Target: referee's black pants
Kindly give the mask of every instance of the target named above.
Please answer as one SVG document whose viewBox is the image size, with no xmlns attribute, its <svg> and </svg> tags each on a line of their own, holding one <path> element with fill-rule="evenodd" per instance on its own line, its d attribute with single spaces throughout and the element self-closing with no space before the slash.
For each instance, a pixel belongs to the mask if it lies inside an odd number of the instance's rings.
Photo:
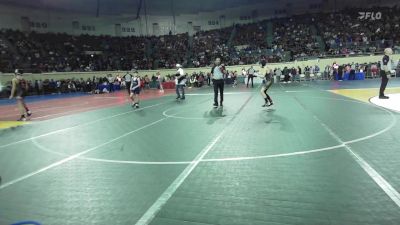
<svg viewBox="0 0 400 225">
<path fill-rule="evenodd" d="M 381 71 L 381 75 L 382 79 L 379 93 L 379 97 L 383 97 L 384 96 L 384 92 L 386 88 L 388 81 L 387 75 L 388 76 L 385 71 Z"/>
<path fill-rule="evenodd" d="M 249 85 L 250 79 L 251 81 L 251 87 L 253 88 L 254 87 L 253 82 L 254 75 L 250 74 L 248 75 L 247 84 L 247 88 Z"/>
<path fill-rule="evenodd" d="M 219 79 L 217 80 L 213 80 L 214 88 L 214 101 L 215 105 L 218 105 L 218 91 L 220 94 L 220 103 L 222 106 L 223 99 L 224 85 L 224 81 L 223 79 Z"/>
</svg>

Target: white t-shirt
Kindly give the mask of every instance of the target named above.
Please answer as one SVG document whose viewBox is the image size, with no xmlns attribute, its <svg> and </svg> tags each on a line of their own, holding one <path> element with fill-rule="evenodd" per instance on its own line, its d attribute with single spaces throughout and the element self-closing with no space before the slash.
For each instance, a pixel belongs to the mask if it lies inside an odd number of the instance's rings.
<svg viewBox="0 0 400 225">
<path fill-rule="evenodd" d="M 185 74 L 184 70 L 181 68 L 178 69 L 176 74 L 179 74 L 180 76 L 184 76 Z M 178 84 L 182 85 L 186 84 L 186 79 L 184 79 Z M 178 77 L 176 77 L 175 79 L 175 83 L 177 86 L 178 82 Z"/>
<path fill-rule="evenodd" d="M 181 68 L 180 67 L 177 71 L 177 75 L 178 74 L 182 76 L 185 75 L 184 70 Z"/>
</svg>

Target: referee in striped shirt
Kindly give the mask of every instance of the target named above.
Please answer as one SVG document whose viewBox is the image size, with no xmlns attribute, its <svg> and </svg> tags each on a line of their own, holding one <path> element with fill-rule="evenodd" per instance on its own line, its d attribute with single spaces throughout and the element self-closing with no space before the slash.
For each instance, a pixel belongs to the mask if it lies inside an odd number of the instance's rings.
<svg viewBox="0 0 400 225">
<path fill-rule="evenodd" d="M 223 65 L 221 65 L 221 60 L 220 58 L 216 58 L 215 62 L 215 66 L 213 67 L 211 72 L 212 76 L 212 79 L 214 87 L 214 108 L 217 108 L 218 106 L 218 91 L 220 94 L 220 102 L 219 106 L 222 107 L 223 107 L 223 101 L 224 81 L 224 75 L 225 69 Z"/>
</svg>

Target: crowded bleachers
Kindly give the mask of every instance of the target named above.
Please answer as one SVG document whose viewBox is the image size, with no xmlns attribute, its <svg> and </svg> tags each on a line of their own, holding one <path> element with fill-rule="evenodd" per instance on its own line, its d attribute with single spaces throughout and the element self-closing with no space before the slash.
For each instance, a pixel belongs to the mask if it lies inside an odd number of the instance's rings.
<svg viewBox="0 0 400 225">
<path fill-rule="evenodd" d="M 311 56 L 319 56 L 319 46 L 317 41 L 311 31 L 311 27 L 314 22 L 314 18 L 294 17 L 289 19 L 277 20 L 274 24 L 274 40 L 273 42 L 274 46 L 273 48 L 279 51 L 283 51 L 286 50 L 291 52 L 291 59 L 295 59 L 300 57 Z"/>
<path fill-rule="evenodd" d="M 230 27 L 222 29 L 207 31 L 202 31 L 195 34 L 193 38 L 193 58 L 192 58 L 194 66 L 197 67 L 208 66 L 216 56 L 221 57 L 225 61 L 229 60 L 229 51 L 228 40 L 231 34 L 233 27 Z"/>
<path fill-rule="evenodd" d="M 265 26 L 266 26 L 266 23 L 255 23 L 253 24 L 239 25 L 235 28 L 237 29 L 237 33 L 234 38 L 233 43 L 234 46 L 247 45 L 253 49 L 264 49 L 267 47 L 266 38 L 266 34 L 267 34 Z"/>
<path fill-rule="evenodd" d="M 173 68 L 176 63 L 198 67 L 209 66 L 215 57 L 221 57 L 223 62 L 227 65 L 239 65 L 257 63 L 262 59 L 268 62 L 277 62 L 299 60 L 309 57 L 329 57 L 360 54 L 372 54 L 381 52 L 386 47 L 393 47 L 396 52 L 400 50 L 400 25 L 399 8 L 378 8 L 382 15 L 382 19 L 359 21 L 357 12 L 361 9 L 349 9 L 334 13 L 323 13 L 307 15 L 300 15 L 287 18 L 281 18 L 213 30 L 196 32 L 190 42 L 188 33 L 183 34 L 145 37 L 121 37 L 82 35 L 76 36 L 57 33 L 25 33 L 13 30 L 0 30 L 0 72 L 12 72 L 15 67 L 26 69 L 24 71 L 37 73 L 44 72 L 93 71 L 105 71 L 139 69 Z M 267 44 L 267 23 L 272 24 L 273 37 L 272 44 Z M 318 41 L 316 37 L 321 37 L 322 42 Z"/>
<path fill-rule="evenodd" d="M 125 37 L 127 38 L 104 36 L 93 36 L 85 35 L 75 36 L 57 33 L 23 33 L 18 31 L 8 30 L 1 30 L 0 36 L 14 47 L 15 51 L 12 58 L 7 65 L 0 69 L 4 72 L 12 71 L 12 67 L 19 67 L 31 72 L 58 72 L 83 71 L 120 70 L 135 67 L 143 69 L 149 68 L 143 59 L 144 53 L 145 39 L 140 37 Z"/>
<path fill-rule="evenodd" d="M 180 63 L 185 62 L 188 49 L 188 45 L 189 37 L 187 33 L 183 34 L 173 35 L 167 35 L 159 37 L 152 37 L 152 45 L 153 51 L 152 58 L 157 65 L 153 67 L 160 68 L 173 68 L 176 63 Z"/>
</svg>

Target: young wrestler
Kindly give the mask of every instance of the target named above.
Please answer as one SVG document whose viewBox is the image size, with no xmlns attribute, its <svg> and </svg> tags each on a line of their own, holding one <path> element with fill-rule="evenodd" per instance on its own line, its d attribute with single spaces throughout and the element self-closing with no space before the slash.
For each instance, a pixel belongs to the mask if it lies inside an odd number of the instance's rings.
<svg viewBox="0 0 400 225">
<path fill-rule="evenodd" d="M 17 105 L 19 109 L 21 117 L 17 120 L 20 121 L 26 121 L 27 117 L 30 117 L 32 114 L 30 110 L 28 108 L 24 100 L 24 94 L 25 90 L 24 83 L 26 86 L 22 77 L 23 71 L 19 69 L 16 69 L 14 74 L 14 78 L 12 80 L 12 87 L 11 94 L 9 98 L 11 99 L 15 97 L 17 101 Z"/>
<path fill-rule="evenodd" d="M 130 89 L 131 91 L 130 96 L 132 100 L 132 107 L 139 108 L 139 104 L 140 86 L 141 85 L 140 78 L 137 72 L 136 72 L 131 80 L 131 84 Z"/>
<path fill-rule="evenodd" d="M 272 83 L 272 76 L 270 70 L 267 69 L 265 73 L 264 79 L 263 80 L 263 84 L 261 90 L 261 94 L 265 101 L 265 104 L 261 106 L 264 107 L 268 107 L 273 105 L 273 102 L 271 98 L 267 92 L 270 87 L 271 87 Z"/>
</svg>

